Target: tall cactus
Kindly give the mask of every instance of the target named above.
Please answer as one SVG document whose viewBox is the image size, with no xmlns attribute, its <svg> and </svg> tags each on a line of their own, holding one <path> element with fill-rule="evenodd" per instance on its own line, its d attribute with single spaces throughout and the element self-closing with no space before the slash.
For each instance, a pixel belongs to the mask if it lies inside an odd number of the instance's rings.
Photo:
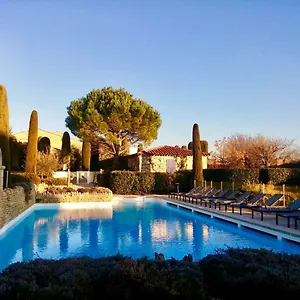
<svg viewBox="0 0 300 300">
<path fill-rule="evenodd" d="M 198 124 L 195 123 L 193 126 L 193 172 L 194 186 L 201 186 L 203 182 L 203 175 L 202 158 L 202 154 L 200 140 L 200 133 Z"/>
<path fill-rule="evenodd" d="M 26 158 L 25 171 L 29 173 L 36 173 L 37 156 L 38 146 L 38 116 L 37 111 L 33 110 L 31 114 L 29 126 L 27 150 Z"/>
<path fill-rule="evenodd" d="M 68 132 L 64 132 L 62 139 L 62 143 L 61 154 L 62 161 L 64 165 L 64 169 L 66 169 L 66 167 L 69 167 L 70 163 L 71 153 L 71 149 L 70 136 Z"/>
<path fill-rule="evenodd" d="M 7 96 L 6 90 L 4 86 L 0 84 L 0 147 L 2 150 L 2 162 L 6 169 L 10 170 L 11 163 L 10 152 L 10 143 L 9 139 L 10 135 L 9 122 L 9 114 Z"/>
<path fill-rule="evenodd" d="M 87 171 L 88 170 L 89 172 L 90 168 L 91 152 L 91 143 L 85 140 L 83 140 L 82 147 L 82 166 L 83 170 Z"/>
</svg>

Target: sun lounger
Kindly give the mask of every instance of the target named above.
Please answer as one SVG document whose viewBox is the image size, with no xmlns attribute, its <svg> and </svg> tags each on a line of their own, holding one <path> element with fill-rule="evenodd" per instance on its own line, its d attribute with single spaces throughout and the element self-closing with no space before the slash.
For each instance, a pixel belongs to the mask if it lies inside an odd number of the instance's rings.
<svg viewBox="0 0 300 300">
<path fill-rule="evenodd" d="M 194 195 L 189 197 L 189 203 L 191 199 L 193 204 L 194 203 L 194 199 L 196 200 L 196 204 L 198 204 L 198 200 L 202 201 L 201 200 L 201 199 L 206 198 L 212 197 L 221 191 L 218 189 L 214 189 L 212 190 L 206 195 Z"/>
<path fill-rule="evenodd" d="M 260 201 L 265 197 L 265 195 L 264 193 L 260 193 L 258 194 L 246 202 L 238 203 L 233 203 L 229 204 L 232 206 L 232 213 L 236 212 L 234 211 L 235 207 L 239 208 L 240 210 L 240 215 L 242 215 L 242 210 L 245 209 L 250 209 L 254 206 L 257 206 Z"/>
<path fill-rule="evenodd" d="M 181 195 L 188 194 L 183 192 L 176 193 L 178 192 L 171 192 L 168 196 L 170 197 L 168 198 L 173 198 L 175 199 L 181 196 Z M 194 193 L 199 193 L 204 190 L 204 187 L 196 187 L 192 189 L 187 193 L 193 194 Z"/>
<path fill-rule="evenodd" d="M 278 217 L 279 217 L 287 218 L 287 227 L 290 228 L 290 219 L 293 218 L 295 222 L 295 229 L 297 229 L 298 225 L 297 227 L 297 222 L 300 218 L 300 212 L 294 212 L 292 213 L 276 213 L 276 225 L 278 225 Z"/>
<path fill-rule="evenodd" d="M 213 203 L 215 207 L 214 206 L 215 210 L 217 208 L 217 204 L 220 202 L 227 201 L 233 201 L 235 198 L 240 192 L 239 190 L 234 190 L 236 191 L 232 191 L 227 197 L 218 197 L 220 196 L 209 198 L 208 200 L 210 209 L 212 206 Z"/>
<path fill-rule="evenodd" d="M 298 198 L 287 207 L 285 208 L 280 208 L 276 207 L 272 208 L 273 207 L 268 208 L 264 207 L 265 208 L 254 208 L 252 211 L 252 218 L 254 218 L 254 214 L 255 212 L 259 212 L 261 215 L 261 221 L 263 221 L 263 214 L 266 213 L 289 213 L 294 212 L 300 209 L 300 198 Z"/>
<path fill-rule="evenodd" d="M 221 198 L 225 197 L 225 196 L 229 191 L 230 190 L 226 189 L 222 191 L 221 191 L 213 196 L 209 196 L 201 199 L 200 202 L 200 204 L 201 206 L 204 201 L 205 205 L 206 207 L 207 202 L 209 202 L 211 200 L 218 199 L 216 198 Z"/>
<path fill-rule="evenodd" d="M 216 204 L 218 204 L 219 208 L 219 210 L 221 210 L 221 206 L 223 206 L 225 207 L 225 211 L 227 211 L 228 206 L 229 206 L 234 203 L 235 204 L 239 204 L 243 203 L 251 196 L 252 192 L 248 191 L 246 191 L 236 199 L 235 200 L 233 196 L 232 199 L 229 199 L 230 196 L 228 196 L 228 199 L 224 200 L 226 199 L 217 202 Z"/>
<path fill-rule="evenodd" d="M 181 196 L 183 201 L 186 201 L 187 199 L 190 200 L 190 197 L 199 196 L 204 196 L 210 193 L 213 189 L 211 188 L 207 188 L 207 189 L 200 191 L 202 192 L 196 193 L 185 193 L 185 194 Z"/>
</svg>

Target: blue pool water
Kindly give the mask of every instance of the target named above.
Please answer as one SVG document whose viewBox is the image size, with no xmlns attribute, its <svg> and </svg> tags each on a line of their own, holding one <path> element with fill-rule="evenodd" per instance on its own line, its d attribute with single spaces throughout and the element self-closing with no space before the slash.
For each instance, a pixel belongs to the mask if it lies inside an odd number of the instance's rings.
<svg viewBox="0 0 300 300">
<path fill-rule="evenodd" d="M 235 225 L 171 206 L 162 201 L 147 198 L 143 200 L 125 199 L 110 206 L 98 208 L 71 209 L 61 208 L 49 208 L 45 209 L 37 208 L 18 224 L 0 236 L 0 271 L 13 262 L 30 260 L 36 258 L 55 259 L 87 255 L 93 257 L 98 257 L 112 255 L 119 253 L 135 258 L 146 256 L 153 258 L 155 252 L 163 252 L 166 258 L 173 258 L 181 259 L 190 252 L 195 259 L 200 259 L 210 253 L 214 253 L 215 249 L 229 246 L 240 247 L 266 248 L 281 252 L 300 253 L 300 246 L 286 241 L 280 241 L 273 237 L 250 230 L 239 228 Z"/>
</svg>

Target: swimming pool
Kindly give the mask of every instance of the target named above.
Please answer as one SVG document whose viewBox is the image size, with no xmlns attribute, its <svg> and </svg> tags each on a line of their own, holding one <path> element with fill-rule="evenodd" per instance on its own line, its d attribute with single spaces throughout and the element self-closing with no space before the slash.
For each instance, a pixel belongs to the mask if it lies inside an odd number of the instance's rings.
<svg viewBox="0 0 300 300">
<path fill-rule="evenodd" d="M 37 258 L 54 259 L 87 255 L 93 257 L 114 255 L 118 253 L 135 258 L 146 256 L 154 259 L 154 252 L 163 253 L 166 258 L 172 258 L 181 259 L 189 253 L 197 260 L 209 254 L 214 253 L 215 249 L 228 247 L 241 247 L 264 248 L 272 249 L 279 252 L 300 253 L 299 245 L 282 240 L 219 220 L 188 211 L 169 205 L 164 201 L 158 199 L 142 198 L 127 198 L 97 206 L 86 204 L 80 207 L 73 206 L 45 205 L 37 206 L 22 220 L 0 235 L 0 271 L 13 262 L 26 261 Z"/>
</svg>

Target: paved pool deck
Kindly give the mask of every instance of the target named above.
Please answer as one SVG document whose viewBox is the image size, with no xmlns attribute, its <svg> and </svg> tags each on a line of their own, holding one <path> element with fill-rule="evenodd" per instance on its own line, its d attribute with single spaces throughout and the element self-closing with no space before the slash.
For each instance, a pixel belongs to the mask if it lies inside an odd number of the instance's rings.
<svg viewBox="0 0 300 300">
<path fill-rule="evenodd" d="M 202 214 L 212 218 L 216 218 L 221 220 L 235 224 L 240 227 L 243 227 L 262 232 L 276 237 L 279 239 L 285 239 L 290 241 L 295 242 L 300 244 L 300 228 L 294 230 L 294 223 L 291 219 L 291 228 L 287 227 L 287 218 L 279 218 L 279 223 L 280 224 L 276 225 L 276 218 L 274 213 L 272 214 L 264 213 L 264 219 L 262 222 L 260 219 L 260 214 L 256 212 L 254 219 L 252 219 L 251 214 L 251 210 L 243 209 L 243 213 L 241 216 L 237 208 L 235 213 L 232 213 L 230 206 L 227 212 L 223 210 L 216 209 L 202 206 L 180 200 L 170 198 L 166 195 L 155 195 L 156 198 L 160 198 L 166 201 L 172 205 L 190 210 L 194 212 Z M 300 226 L 300 220 L 299 222 L 299 228 Z"/>
</svg>

